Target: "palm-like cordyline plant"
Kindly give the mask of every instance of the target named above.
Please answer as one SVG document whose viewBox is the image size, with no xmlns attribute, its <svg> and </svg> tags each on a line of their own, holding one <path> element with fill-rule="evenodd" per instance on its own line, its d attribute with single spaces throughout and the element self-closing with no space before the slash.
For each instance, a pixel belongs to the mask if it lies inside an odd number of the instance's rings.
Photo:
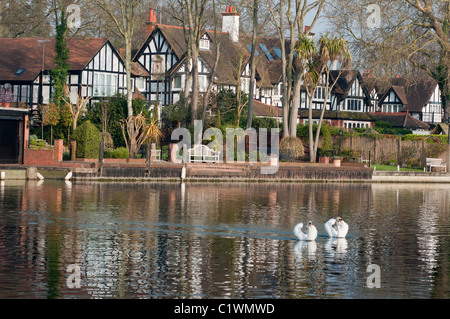
<svg viewBox="0 0 450 319">
<path fill-rule="evenodd" d="M 291 96 L 292 98 L 289 119 L 290 117 L 289 130 L 289 136 L 296 136 L 297 123 L 298 113 L 298 107 L 300 104 L 300 100 L 301 96 L 300 91 L 303 83 L 304 83 L 306 74 L 308 69 L 308 65 L 313 58 L 317 54 L 317 50 L 314 42 L 312 38 L 304 34 L 301 34 L 294 47 L 294 59 L 293 64 L 295 73 L 294 74 L 294 92 L 299 92 Z"/>
<path fill-rule="evenodd" d="M 319 48 L 318 52 L 310 61 L 308 65 L 309 67 L 307 71 L 305 87 L 306 87 L 309 99 L 309 131 L 310 153 L 310 158 L 311 162 L 315 162 L 317 153 L 320 131 L 326 107 L 330 93 L 336 84 L 342 73 L 342 71 L 350 65 L 351 57 L 347 43 L 342 37 L 335 37 L 329 38 L 326 34 L 319 39 Z M 313 136 L 312 121 L 312 97 L 317 88 L 321 84 L 326 87 L 325 96 L 318 125 L 315 140 Z M 330 64 L 336 61 L 339 63 L 339 72 L 331 84 L 330 75 L 331 69 L 329 64 Z M 322 75 L 326 75 L 325 76 L 322 83 Z"/>
<path fill-rule="evenodd" d="M 130 153 L 130 157 L 135 157 L 142 145 L 144 143 L 149 140 L 151 142 L 157 142 L 163 135 L 156 118 L 152 118 L 149 123 L 141 111 L 141 113 L 135 116 L 131 116 L 126 119 L 121 120 L 120 123 L 122 130 L 123 135 L 128 149 Z"/>
</svg>

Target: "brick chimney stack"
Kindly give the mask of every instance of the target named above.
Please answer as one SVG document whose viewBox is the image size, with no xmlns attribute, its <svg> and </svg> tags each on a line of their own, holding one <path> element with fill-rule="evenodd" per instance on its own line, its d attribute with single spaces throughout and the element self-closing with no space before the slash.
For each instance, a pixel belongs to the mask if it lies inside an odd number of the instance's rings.
<svg viewBox="0 0 450 319">
<path fill-rule="evenodd" d="M 156 24 L 156 15 L 153 8 L 150 8 L 149 19 L 149 21 L 147 23 L 147 38 L 150 35 L 154 28 Z"/>
</svg>

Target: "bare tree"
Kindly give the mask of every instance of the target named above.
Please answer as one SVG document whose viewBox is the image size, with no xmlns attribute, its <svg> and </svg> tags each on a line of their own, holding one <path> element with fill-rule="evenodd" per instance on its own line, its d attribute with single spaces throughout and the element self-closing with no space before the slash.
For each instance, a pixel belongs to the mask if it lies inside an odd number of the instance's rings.
<svg viewBox="0 0 450 319">
<path fill-rule="evenodd" d="M 81 87 L 81 94 L 77 94 L 77 96 L 73 99 L 68 85 L 66 83 L 64 86 L 64 95 L 63 100 L 69 107 L 73 118 L 72 127 L 73 131 L 75 131 L 77 127 L 77 121 L 82 112 L 85 110 L 87 104 L 92 97 L 86 95 L 87 91 L 87 87 Z"/>
<path fill-rule="evenodd" d="M 297 59 L 303 59 L 299 56 L 294 56 L 295 47 L 297 40 L 301 34 L 309 35 L 315 25 L 324 6 L 325 0 L 316 0 L 312 1 L 304 0 L 282 0 L 272 3 L 271 0 L 266 0 L 270 10 L 273 24 L 274 23 L 280 42 L 282 65 L 282 84 L 283 130 L 283 137 L 296 136 L 296 132 L 297 122 L 301 83 L 303 82 L 303 74 L 298 72 L 295 74 L 295 64 L 299 65 Z M 314 12 L 312 21 L 308 29 L 305 30 L 305 23 L 306 15 L 313 11 Z"/>
<path fill-rule="evenodd" d="M 127 99 L 128 117 L 133 116 L 132 99 L 132 85 L 131 76 L 132 54 L 132 45 L 135 32 L 138 26 L 137 23 L 137 17 L 139 12 L 144 9 L 143 6 L 144 2 L 137 0 L 112 0 L 108 1 L 94 0 L 99 8 L 101 8 L 111 20 L 114 24 L 125 43 L 125 62 L 127 89 Z"/>
<path fill-rule="evenodd" d="M 325 35 L 320 38 L 319 43 L 319 49 L 317 53 L 315 52 L 314 45 L 309 38 L 300 38 L 296 47 L 296 52 L 301 55 L 300 51 L 304 51 L 303 56 L 305 56 L 305 50 L 309 56 L 307 68 L 305 68 L 305 86 L 308 97 L 308 115 L 309 135 L 310 157 L 310 162 L 316 162 L 320 133 L 327 104 L 333 90 L 344 71 L 349 65 L 351 58 L 347 43 L 343 38 L 334 37 L 330 38 Z M 314 138 L 313 131 L 312 115 L 313 97 L 319 85 L 325 88 L 324 96 L 317 128 L 316 135 Z M 330 65 L 334 62 L 338 62 L 339 66 L 337 73 L 333 78 L 331 75 L 331 70 Z"/>
<path fill-rule="evenodd" d="M 256 61 L 255 56 L 257 35 L 258 31 L 258 14 L 259 4 L 258 0 L 253 0 L 253 26 L 252 35 L 251 48 L 250 61 L 249 61 L 251 69 L 250 83 L 249 92 L 248 111 L 247 124 L 247 128 L 252 128 L 253 112 L 253 101 L 255 84 L 256 72 Z"/>
<path fill-rule="evenodd" d="M 390 70 L 402 73 L 407 76 L 415 76 L 422 71 L 437 82 L 441 91 L 442 104 L 444 112 L 443 120 L 450 116 L 450 35 L 450 0 L 374 0 L 369 2 L 365 0 L 333 0 L 327 14 L 335 29 L 339 29 L 352 45 L 352 50 L 360 58 L 365 55 L 378 62 L 370 65 L 371 74 L 386 76 L 391 76 Z M 377 26 L 368 26 L 368 20 L 373 14 L 378 14 L 381 23 Z M 376 5 L 379 12 L 372 12 L 368 9 L 369 5 Z M 355 15 L 355 12 L 365 12 L 365 15 Z M 335 14 L 339 14 L 339 19 L 337 19 Z M 380 61 L 377 57 L 384 58 Z"/>
<path fill-rule="evenodd" d="M 203 25 L 202 27 L 203 18 L 207 2 L 207 0 L 183 0 L 186 4 L 186 10 L 188 26 L 188 34 L 191 54 L 192 72 L 192 86 L 191 109 L 191 118 L 192 124 L 198 117 L 199 86 L 199 62 L 198 64 L 200 40 Z"/>
</svg>

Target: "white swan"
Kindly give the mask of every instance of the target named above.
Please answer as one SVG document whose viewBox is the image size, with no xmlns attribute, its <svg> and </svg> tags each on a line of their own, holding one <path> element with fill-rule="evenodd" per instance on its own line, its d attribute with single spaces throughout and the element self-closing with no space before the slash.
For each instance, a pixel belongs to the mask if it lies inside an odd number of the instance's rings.
<svg viewBox="0 0 450 319">
<path fill-rule="evenodd" d="M 348 223 L 344 222 L 342 218 L 338 217 L 336 219 L 332 218 L 325 223 L 324 227 L 329 237 L 332 237 L 345 238 L 348 232 L 349 228 Z"/>
<path fill-rule="evenodd" d="M 316 239 L 317 235 L 317 230 L 315 226 L 313 225 L 311 221 L 309 221 L 308 224 L 308 229 L 306 234 L 302 232 L 303 223 L 300 223 L 295 226 L 293 232 L 294 234 L 297 238 L 299 240 L 313 241 Z"/>
</svg>

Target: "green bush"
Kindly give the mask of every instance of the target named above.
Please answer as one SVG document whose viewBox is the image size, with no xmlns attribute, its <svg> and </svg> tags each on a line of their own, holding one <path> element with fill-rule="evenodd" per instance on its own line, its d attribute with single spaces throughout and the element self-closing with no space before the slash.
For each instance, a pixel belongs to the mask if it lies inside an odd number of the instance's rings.
<svg viewBox="0 0 450 319">
<path fill-rule="evenodd" d="M 169 149 L 168 145 L 164 145 L 163 147 L 162 145 L 161 152 L 161 159 L 163 160 L 167 160 L 165 161 L 169 160 Z"/>
<path fill-rule="evenodd" d="M 448 142 L 448 136 L 446 135 L 429 135 L 426 140 L 426 143 L 430 143 L 447 144 Z"/>
<path fill-rule="evenodd" d="M 71 152 L 63 152 L 63 161 L 69 161 L 71 160 L 70 153 Z"/>
<path fill-rule="evenodd" d="M 109 148 L 105 148 L 104 151 L 104 158 L 113 158 L 113 154 L 114 150 Z"/>
<path fill-rule="evenodd" d="M 77 142 L 76 153 L 77 158 L 99 158 L 99 144 L 101 140 L 101 134 L 97 128 L 89 120 L 78 126 L 73 135 L 74 140 Z"/>
<path fill-rule="evenodd" d="M 129 157 L 129 152 L 127 148 L 125 147 L 121 147 L 114 149 L 113 154 L 113 158 L 121 159 L 125 159 Z"/>
<path fill-rule="evenodd" d="M 333 153 L 331 141 L 331 133 L 328 125 L 324 123 L 324 124 L 321 129 L 321 131 L 323 138 L 323 142 L 322 147 L 320 150 L 320 156 L 322 156 L 329 157 L 333 155 Z"/>
</svg>

